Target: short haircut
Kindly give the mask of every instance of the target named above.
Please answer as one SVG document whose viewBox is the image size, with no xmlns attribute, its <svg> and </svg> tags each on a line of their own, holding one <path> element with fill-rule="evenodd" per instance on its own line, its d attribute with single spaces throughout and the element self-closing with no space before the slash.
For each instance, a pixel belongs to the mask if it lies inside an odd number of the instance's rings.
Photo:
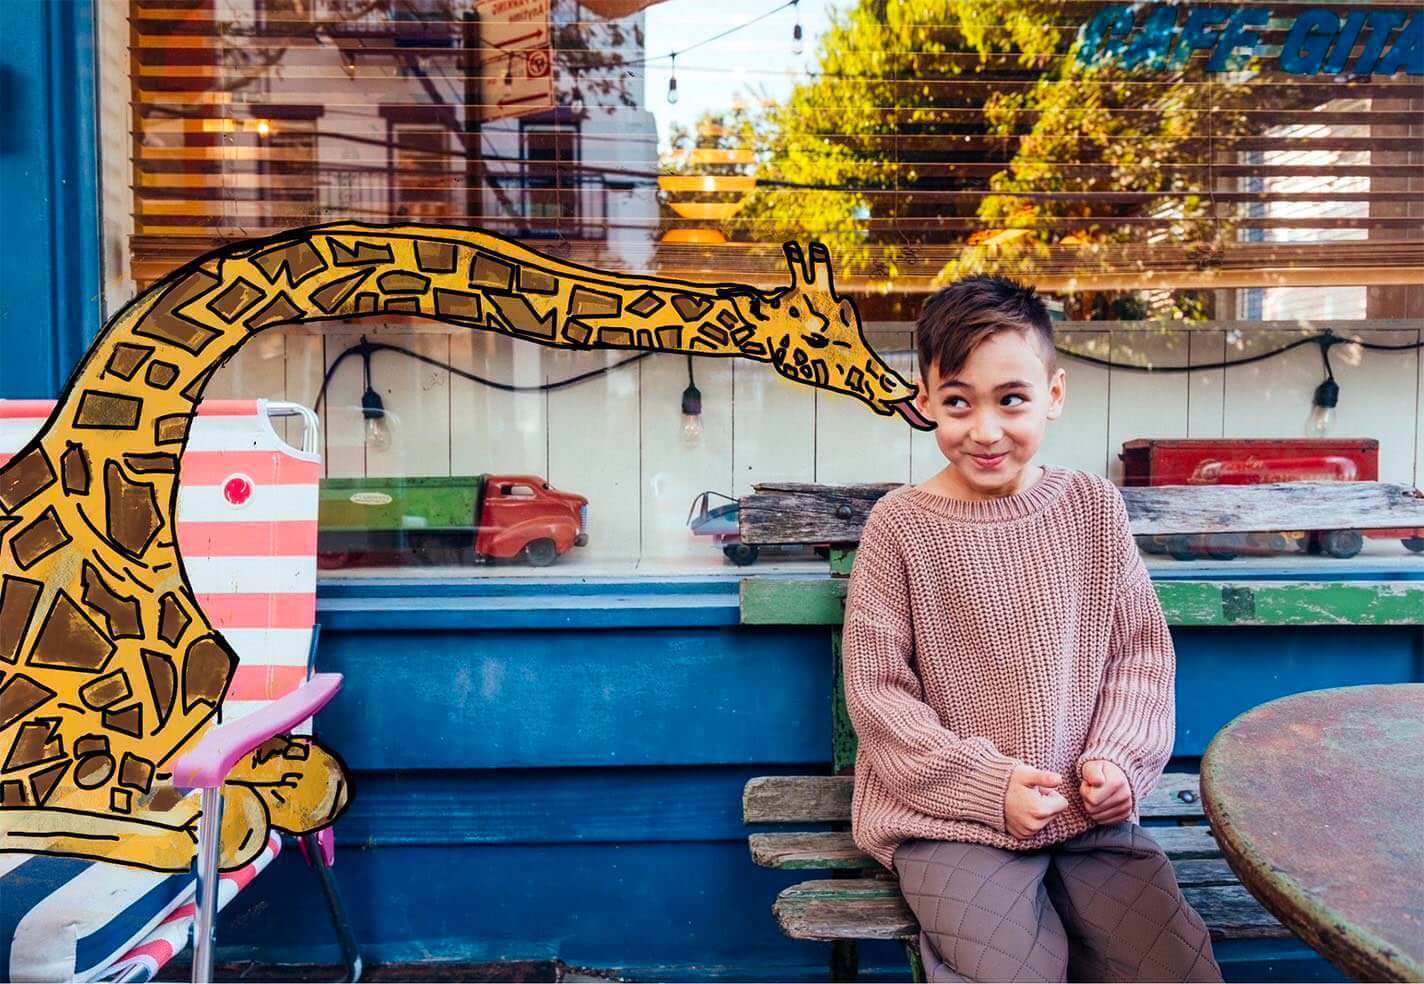
<svg viewBox="0 0 1424 984">
<path fill-rule="evenodd" d="M 1004 277 L 976 275 L 958 280 L 930 297 L 925 303 L 916 325 L 916 341 L 921 377 L 928 385 L 930 364 L 937 365 L 941 379 L 949 378 L 964 366 L 974 349 L 993 335 L 1006 330 L 1020 331 L 1036 347 L 1050 378 L 1057 366 L 1052 323 L 1045 304 L 1033 288 Z"/>
</svg>

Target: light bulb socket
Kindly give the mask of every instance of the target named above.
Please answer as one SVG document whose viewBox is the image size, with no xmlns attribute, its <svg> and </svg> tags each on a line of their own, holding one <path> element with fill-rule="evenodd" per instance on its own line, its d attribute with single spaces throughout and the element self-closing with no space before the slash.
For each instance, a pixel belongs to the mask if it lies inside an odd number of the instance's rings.
<svg viewBox="0 0 1424 984">
<path fill-rule="evenodd" d="M 1316 389 L 1313 398 L 1313 405 L 1317 407 L 1332 409 L 1338 405 L 1339 385 L 1332 377 L 1321 382 Z"/>
<path fill-rule="evenodd" d="M 369 386 L 362 396 L 361 402 L 363 417 L 368 420 L 379 420 L 384 418 L 386 414 L 381 396 Z"/>
<path fill-rule="evenodd" d="M 701 393 L 695 385 L 689 385 L 682 394 L 682 414 L 696 416 L 701 414 L 702 410 Z"/>
</svg>

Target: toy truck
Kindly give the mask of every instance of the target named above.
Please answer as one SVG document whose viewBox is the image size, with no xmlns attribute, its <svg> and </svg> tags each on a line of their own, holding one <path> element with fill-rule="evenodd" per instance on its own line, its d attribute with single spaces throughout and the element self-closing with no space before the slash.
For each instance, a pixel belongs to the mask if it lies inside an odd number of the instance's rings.
<svg viewBox="0 0 1424 984">
<path fill-rule="evenodd" d="M 1139 439 L 1125 442 L 1120 457 L 1124 464 L 1124 486 L 1216 484 L 1236 485 L 1304 481 L 1378 481 L 1379 443 L 1373 439 L 1302 438 L 1298 439 Z M 1140 538 L 1146 550 L 1167 553 L 1182 561 L 1204 557 L 1227 561 L 1239 555 L 1269 555 L 1298 550 L 1344 559 L 1359 554 L 1365 539 L 1399 539 L 1410 552 L 1424 552 L 1424 529 L 1383 529 L 1363 531 L 1344 529 L 1336 530 L 1154 536 Z"/>
<path fill-rule="evenodd" d="M 387 564 L 432 563 L 492 563 L 499 560 L 519 560 L 533 566 L 547 566 L 571 549 L 587 545 L 588 500 L 580 495 L 556 490 L 540 476 L 483 474 L 474 476 L 323 479 L 320 486 L 318 561 L 325 570 L 363 562 Z"/>
</svg>

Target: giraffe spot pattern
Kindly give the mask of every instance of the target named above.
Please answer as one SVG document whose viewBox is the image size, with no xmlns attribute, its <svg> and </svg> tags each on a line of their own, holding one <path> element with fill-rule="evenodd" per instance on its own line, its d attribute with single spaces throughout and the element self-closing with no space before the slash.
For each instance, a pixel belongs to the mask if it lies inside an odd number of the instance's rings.
<svg viewBox="0 0 1424 984">
<path fill-rule="evenodd" d="M 116 649 L 114 643 L 107 638 L 96 624 L 73 600 L 65 590 L 61 589 L 56 593 L 54 601 L 39 630 L 35 644 L 29 658 L 29 665 L 94 673 L 101 672 Z"/>
<path fill-rule="evenodd" d="M 105 370 L 105 375 L 113 375 L 125 381 L 131 380 L 136 372 L 155 351 L 153 347 L 122 343 L 116 345 Z"/>
<path fill-rule="evenodd" d="M 79 692 L 81 701 L 92 710 L 101 711 L 132 696 L 132 690 L 126 673 L 121 669 L 105 675 L 83 686 Z"/>
<path fill-rule="evenodd" d="M 74 442 L 67 442 L 66 450 L 61 457 L 61 469 L 63 489 L 68 495 L 88 496 L 90 484 L 90 474 L 88 452 L 82 445 Z"/>
<path fill-rule="evenodd" d="M 34 767 L 63 757 L 63 739 L 56 734 L 61 722 L 59 718 L 40 718 L 22 725 L 16 738 L 0 769 L 6 773 Z"/>
<path fill-rule="evenodd" d="M 369 277 L 372 271 L 368 269 L 364 269 L 348 276 L 331 282 L 313 292 L 311 296 L 314 303 L 326 314 L 335 314 L 346 301 Z"/>
<path fill-rule="evenodd" d="M 160 602 L 159 637 L 170 646 L 176 646 L 191 621 L 191 617 L 187 612 L 175 593 L 169 592 L 162 596 Z"/>
<path fill-rule="evenodd" d="M 162 727 L 172 712 L 177 691 L 177 670 L 171 657 L 164 653 L 145 649 L 141 654 L 147 682 L 158 719 L 158 726 Z"/>
<path fill-rule="evenodd" d="M 74 427 L 84 429 L 132 430 L 138 427 L 143 402 L 137 398 L 119 394 L 88 390 L 82 393 L 74 421 Z"/>
<path fill-rule="evenodd" d="M 20 647 L 36 608 L 43 586 L 41 582 L 6 574 L 0 582 L 0 662 L 15 663 L 18 658 Z"/>
<path fill-rule="evenodd" d="M 56 510 L 51 506 L 34 521 L 14 536 L 10 541 L 12 553 L 21 570 L 26 570 L 51 553 L 72 540 L 60 523 Z"/>
<path fill-rule="evenodd" d="M 36 446 L 17 458 L 13 459 L 4 474 L 0 476 L 0 507 L 13 511 L 52 485 L 56 478 L 53 468 L 42 448 Z"/>
<path fill-rule="evenodd" d="M 225 322 L 233 323 L 262 300 L 265 295 L 264 289 L 239 276 L 232 284 L 207 303 L 206 307 Z"/>
<path fill-rule="evenodd" d="M 390 263 L 394 260 L 390 246 L 382 243 L 356 242 L 353 246 L 349 246 L 334 238 L 329 238 L 328 242 L 334 265 L 340 267 L 358 265 L 366 265 Z"/>
<path fill-rule="evenodd" d="M 269 284 L 275 285 L 285 271 L 287 277 L 287 284 L 294 287 L 299 285 L 311 276 L 326 269 L 327 265 L 312 245 L 304 240 L 291 245 L 279 247 L 256 255 L 252 261 L 265 275 Z"/>
<path fill-rule="evenodd" d="M 160 361 L 155 361 L 149 365 L 145 378 L 148 384 L 159 389 L 168 389 L 176 379 L 179 372 L 178 368 L 171 363 Z"/>
<path fill-rule="evenodd" d="M 119 594 L 110 587 L 92 564 L 86 560 L 83 566 L 83 589 L 82 600 L 89 609 L 101 615 L 105 619 L 107 632 L 113 639 L 141 638 L 143 634 L 140 616 L 140 607 L 135 598 Z"/>
<path fill-rule="evenodd" d="M 56 696 L 56 692 L 23 674 L 13 673 L 8 676 L 0 687 L 0 729 L 5 729 L 21 718 L 35 711 Z"/>
<path fill-rule="evenodd" d="M 133 330 L 136 335 L 174 344 L 196 356 L 221 335 L 220 331 L 180 313 L 178 309 L 207 294 L 221 283 L 218 277 L 205 270 L 199 270 L 190 274 L 168 290 L 151 311 Z"/>
<path fill-rule="evenodd" d="M 456 250 L 454 244 L 428 240 L 417 240 L 415 246 L 416 263 L 419 269 L 428 273 L 450 273 L 455 271 L 457 263 Z"/>
<path fill-rule="evenodd" d="M 111 461 L 105 465 L 106 508 L 106 532 L 110 541 L 129 556 L 137 558 L 142 556 L 163 525 L 155 485 L 130 480 L 115 462 Z"/>
</svg>

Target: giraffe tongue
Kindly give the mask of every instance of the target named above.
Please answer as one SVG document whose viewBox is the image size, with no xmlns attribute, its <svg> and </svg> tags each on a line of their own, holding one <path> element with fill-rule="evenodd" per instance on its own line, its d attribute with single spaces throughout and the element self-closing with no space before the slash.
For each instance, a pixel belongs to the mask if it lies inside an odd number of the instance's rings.
<svg viewBox="0 0 1424 984">
<path fill-rule="evenodd" d="M 909 398 L 890 404 L 914 429 L 925 431 L 932 431 L 937 429 L 937 425 L 925 417 L 913 404 L 913 398 Z"/>
</svg>

